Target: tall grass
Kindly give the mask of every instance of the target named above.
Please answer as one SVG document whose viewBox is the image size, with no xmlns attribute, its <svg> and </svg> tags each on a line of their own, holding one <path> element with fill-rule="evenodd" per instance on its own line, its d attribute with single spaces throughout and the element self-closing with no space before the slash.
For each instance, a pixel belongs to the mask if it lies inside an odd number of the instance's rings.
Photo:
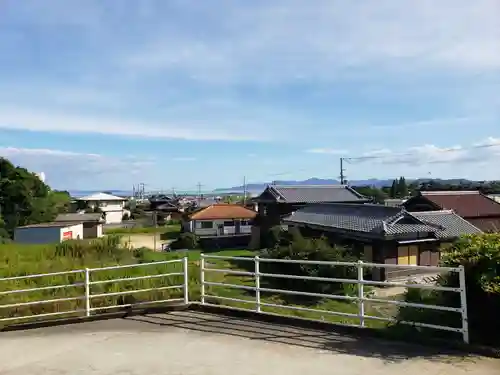
<svg viewBox="0 0 500 375">
<path fill-rule="evenodd" d="M 0 318 L 16 317 L 78 310 L 67 315 L 81 314 L 85 307 L 85 289 L 83 285 L 85 276 L 85 268 L 99 268 L 111 266 L 145 263 L 182 258 L 182 254 L 172 254 L 156 253 L 144 249 L 132 252 L 120 246 L 120 236 L 109 236 L 98 239 L 90 240 L 67 241 L 61 244 L 41 246 L 35 245 L 5 244 L 0 246 L 0 305 L 8 305 L 0 308 Z M 122 295 L 92 297 L 91 307 L 96 308 L 150 301 L 157 301 L 183 297 L 183 288 L 132 293 L 133 290 L 157 288 L 183 284 L 183 275 L 160 276 L 167 273 L 183 273 L 183 266 L 181 262 L 109 270 L 91 271 L 91 282 L 126 278 L 133 278 L 152 275 L 160 275 L 153 278 L 102 283 L 91 286 L 91 295 L 97 295 L 127 291 L 132 292 Z M 72 270 L 81 270 L 80 272 L 24 279 L 6 280 L 4 278 L 28 275 L 52 273 Z M 29 289 L 70 284 L 74 286 L 66 288 L 56 288 L 6 294 L 7 291 Z M 33 304 L 15 307 L 10 305 L 19 303 L 66 298 L 71 300 L 39 304 Z M 197 283 L 199 273 L 191 269 L 189 283 L 193 285 Z"/>
</svg>

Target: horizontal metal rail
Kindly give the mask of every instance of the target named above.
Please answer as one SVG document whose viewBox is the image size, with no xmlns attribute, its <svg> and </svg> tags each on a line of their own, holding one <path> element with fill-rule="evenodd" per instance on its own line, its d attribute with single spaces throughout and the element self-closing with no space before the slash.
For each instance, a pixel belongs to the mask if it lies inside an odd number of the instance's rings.
<svg viewBox="0 0 500 375">
<path fill-rule="evenodd" d="M 130 268 L 134 268 L 146 266 L 161 265 L 166 264 L 177 263 L 181 263 L 183 262 L 183 258 L 179 259 L 178 259 L 163 261 L 154 262 L 142 263 L 126 265 L 112 266 L 107 267 L 93 268 L 89 269 L 90 272 L 99 271 Z"/>
<path fill-rule="evenodd" d="M 99 298 L 111 296 L 129 295 L 130 294 L 141 293 L 155 290 L 156 291 L 164 290 L 177 289 L 182 289 L 184 285 L 173 285 L 175 286 L 171 286 L 152 288 L 138 289 L 134 290 L 130 290 L 119 292 L 103 293 L 99 294 L 95 294 L 88 296 L 92 299 L 95 298 Z"/>
<path fill-rule="evenodd" d="M 45 277 L 49 277 L 66 275 L 73 274 L 82 273 L 86 271 L 84 270 L 70 270 L 72 271 L 67 271 L 50 273 L 42 274 L 38 274 L 19 276 L 12 277 L 0 278 L 0 282 L 3 281 L 11 281 L 25 279 L 29 279 Z"/>
<path fill-rule="evenodd" d="M 70 301 L 81 300 L 85 299 L 84 295 L 78 297 L 58 298 L 54 299 L 42 300 L 25 302 L 0 305 L 0 309 L 7 308 L 26 306 L 38 305 L 42 304 L 53 303 Z"/>
<path fill-rule="evenodd" d="M 367 263 L 363 262 L 363 267 L 370 268 L 390 268 L 414 270 L 423 270 L 437 272 L 459 272 L 459 268 L 455 267 L 439 267 L 429 266 L 407 265 L 390 264 L 372 263 Z M 279 259 L 263 258 L 259 258 L 259 262 L 264 263 L 283 263 L 313 265 L 336 266 L 341 266 L 356 267 L 360 264 L 357 262 L 348 262 L 326 261 L 299 260 L 289 259 Z M 207 258 L 212 257 L 212 256 L 203 255 Z"/>
<path fill-rule="evenodd" d="M 27 315 L 12 317 L 4 318 L 0 318 L 0 321 L 9 321 L 22 320 L 34 318 L 50 317 L 64 315 L 76 314 L 78 313 L 79 314 L 86 311 L 83 309 L 79 309 L 75 310 L 71 310 L 67 311 L 57 312 L 38 314 Z"/>
<path fill-rule="evenodd" d="M 182 272 L 176 272 L 174 273 L 161 274 L 153 275 L 143 276 L 114 279 L 105 280 L 91 281 L 90 284 L 91 285 L 107 284 L 109 283 L 125 281 L 131 281 L 149 279 L 158 278 L 162 278 L 170 276 L 181 276 L 185 274 Z"/>
<path fill-rule="evenodd" d="M 76 283 L 72 284 L 67 284 L 50 286 L 33 288 L 26 289 L 12 290 L 4 291 L 0 292 L 0 295 L 5 295 L 23 293 L 27 293 L 36 291 L 53 290 L 58 289 L 62 289 L 74 287 L 80 287 L 85 285 L 85 283 Z"/>
</svg>

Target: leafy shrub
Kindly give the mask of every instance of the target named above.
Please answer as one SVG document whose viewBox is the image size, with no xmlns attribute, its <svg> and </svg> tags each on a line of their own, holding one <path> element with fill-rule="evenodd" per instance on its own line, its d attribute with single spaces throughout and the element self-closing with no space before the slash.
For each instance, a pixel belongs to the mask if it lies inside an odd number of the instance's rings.
<svg viewBox="0 0 500 375">
<path fill-rule="evenodd" d="M 170 247 L 175 250 L 182 249 L 196 249 L 198 246 L 198 238 L 195 234 L 191 233 L 181 233 L 177 239 L 171 243 Z"/>
<path fill-rule="evenodd" d="M 347 248 L 330 245 L 326 238 L 308 239 L 303 238 L 297 229 L 292 228 L 287 232 L 282 232 L 278 237 L 278 244 L 274 247 L 263 252 L 263 257 L 278 259 L 285 259 L 319 261 L 355 262 L 357 260 Z M 263 272 L 267 273 L 284 274 L 343 279 L 357 279 L 357 267 L 336 266 L 307 264 L 283 263 L 271 263 L 263 262 L 261 267 Z M 357 289 L 354 284 L 327 282 L 308 280 L 277 278 L 268 278 L 267 282 L 282 289 L 327 294 L 354 294 Z"/>
<path fill-rule="evenodd" d="M 471 341 L 491 345 L 500 345 L 500 319 L 500 233 L 465 236 L 458 241 L 447 252 L 442 254 L 441 266 L 453 267 L 464 266 L 466 281 L 466 286 L 469 330 Z M 401 308 L 399 315 L 399 319 L 430 323 L 441 322 L 438 324 L 456 327 L 461 327 L 461 317 L 459 313 L 441 312 L 428 309 Z M 458 293 L 433 291 L 410 290 L 405 297 L 405 301 L 455 307 L 460 307 L 460 297 Z M 457 287 L 459 282 L 457 273 L 452 273 L 440 279 L 439 284 L 443 286 Z"/>
</svg>

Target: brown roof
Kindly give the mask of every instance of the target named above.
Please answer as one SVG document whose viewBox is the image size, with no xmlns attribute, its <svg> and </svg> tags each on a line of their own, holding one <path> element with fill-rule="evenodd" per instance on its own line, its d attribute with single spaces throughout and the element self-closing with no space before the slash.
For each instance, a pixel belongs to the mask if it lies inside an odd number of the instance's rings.
<svg viewBox="0 0 500 375">
<path fill-rule="evenodd" d="M 189 218 L 191 220 L 205 220 L 228 219 L 253 219 L 258 214 L 254 211 L 240 205 L 234 204 L 220 204 L 215 204 L 204 208 L 190 215 Z"/>
<path fill-rule="evenodd" d="M 500 216 L 500 203 L 482 194 L 478 191 L 425 191 L 420 193 L 425 198 L 442 209 L 452 209 L 459 215 L 465 218 L 496 216 Z"/>
</svg>

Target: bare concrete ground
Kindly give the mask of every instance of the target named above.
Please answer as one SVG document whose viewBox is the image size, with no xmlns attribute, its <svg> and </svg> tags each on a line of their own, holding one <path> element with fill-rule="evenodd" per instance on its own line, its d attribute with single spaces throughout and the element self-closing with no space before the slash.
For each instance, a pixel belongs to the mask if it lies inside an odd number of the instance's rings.
<svg viewBox="0 0 500 375">
<path fill-rule="evenodd" d="M 0 334 L 0 375 L 88 374 L 111 375 L 201 374 L 206 375 L 236 374 L 241 375 L 260 374 L 283 374 L 290 375 L 308 373 L 316 375 L 327 374 L 352 375 L 356 374 L 385 375 L 423 375 L 451 374 L 500 375 L 500 360 L 444 352 L 421 347 L 369 339 L 362 340 L 323 331 L 310 330 L 196 312 L 178 312 L 94 322 Z"/>
</svg>

